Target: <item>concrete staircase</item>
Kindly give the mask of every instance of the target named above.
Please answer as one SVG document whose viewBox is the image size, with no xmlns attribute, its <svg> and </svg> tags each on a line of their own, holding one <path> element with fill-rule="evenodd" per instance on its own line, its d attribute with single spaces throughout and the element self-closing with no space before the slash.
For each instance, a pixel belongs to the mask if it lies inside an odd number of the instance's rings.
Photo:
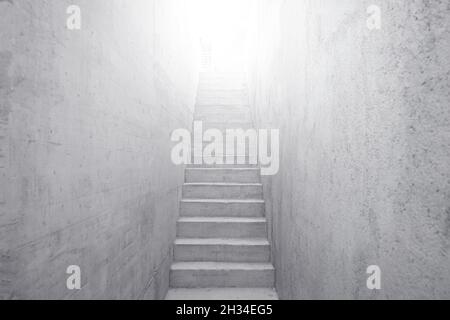
<svg viewBox="0 0 450 320">
<path fill-rule="evenodd" d="M 170 276 L 170 288 L 166 300 L 269 300 L 278 299 L 274 286 L 274 268 L 271 262 L 267 228 L 267 221 L 264 216 L 265 207 L 259 167 L 247 165 L 192 165 L 186 168 L 186 182 L 183 187 L 183 198 L 181 202 L 181 213 L 177 225 L 177 239 L 174 245 L 174 262 L 171 267 Z M 196 121 L 203 121 L 205 130 L 209 128 L 224 130 L 228 128 L 252 128 L 251 118 L 245 83 L 242 75 L 232 74 L 203 74 L 200 80 L 195 117 Z M 244 158 L 248 155 L 238 155 Z"/>
</svg>

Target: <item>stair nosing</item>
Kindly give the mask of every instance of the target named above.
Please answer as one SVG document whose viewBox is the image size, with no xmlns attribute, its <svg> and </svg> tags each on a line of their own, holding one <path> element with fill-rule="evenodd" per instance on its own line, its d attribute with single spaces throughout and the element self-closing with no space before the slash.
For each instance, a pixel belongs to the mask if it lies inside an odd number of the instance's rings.
<svg viewBox="0 0 450 320">
<path fill-rule="evenodd" d="M 252 204 L 256 203 L 259 204 L 263 204 L 266 202 L 262 199 L 182 199 L 181 202 L 186 203 L 222 203 L 227 204 L 231 203 L 238 204 Z"/>
<path fill-rule="evenodd" d="M 229 182 L 231 183 L 223 182 L 216 182 L 218 183 L 210 182 L 188 182 L 184 183 L 184 186 L 228 186 L 232 187 L 237 186 L 252 186 L 259 187 L 264 185 L 261 183 L 235 183 Z"/>
<path fill-rule="evenodd" d="M 264 217 L 239 217 L 227 216 L 219 217 L 199 216 L 195 217 L 180 217 L 176 222 L 183 223 L 237 223 L 241 223 L 245 224 L 254 223 L 267 223 L 267 219 Z"/>
<path fill-rule="evenodd" d="M 261 246 L 266 247 L 271 245 L 267 238 L 207 238 L 177 238 L 174 243 L 176 245 L 187 245 L 210 246 L 224 245 L 228 246 Z"/>
<path fill-rule="evenodd" d="M 208 171 L 256 171 L 260 170 L 259 168 L 243 167 L 239 167 L 233 168 L 235 167 L 227 168 L 213 168 L 205 167 L 203 168 L 187 168 L 184 170 L 199 171 L 203 170 Z"/>
<path fill-rule="evenodd" d="M 202 262 L 174 262 L 171 266 L 171 271 L 185 271 L 206 270 L 227 271 L 231 270 L 236 271 L 274 271 L 275 269 L 272 263 L 249 263 L 235 262 L 237 263 L 229 262 Z"/>
</svg>

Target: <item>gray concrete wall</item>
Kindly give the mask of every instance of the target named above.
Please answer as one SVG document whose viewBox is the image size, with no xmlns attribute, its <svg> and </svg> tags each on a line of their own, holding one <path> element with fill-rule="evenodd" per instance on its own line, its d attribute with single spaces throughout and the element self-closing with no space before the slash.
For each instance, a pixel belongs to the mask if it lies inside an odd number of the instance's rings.
<svg viewBox="0 0 450 320">
<path fill-rule="evenodd" d="M 170 159 L 170 133 L 174 128 L 190 128 L 197 80 L 197 53 L 187 27 L 183 1 L 171 0 L 86 0 L 70 1 L 2 0 L 0 4 L 0 210 L 0 298 L 42 298 L 162 298 L 168 285 L 168 269 L 175 230 L 183 168 L 172 166 Z M 66 268 L 70 265 L 80 265 L 82 272 L 82 291 L 68 291 L 66 287 Z M 66 29 L 66 8 L 72 4 L 80 5 L 82 15 L 82 29 L 74 31 Z"/>
<path fill-rule="evenodd" d="M 390 0 L 369 1 L 351 0 L 340 1 L 328 0 L 272 0 L 258 6 L 259 38 L 255 47 L 254 64 L 250 72 L 251 94 L 255 119 L 260 127 L 281 128 L 281 149 L 280 174 L 265 181 L 265 190 L 272 227 L 278 291 L 282 298 L 357 299 L 450 298 L 450 63 L 450 7 L 448 1 Z M 366 267 L 377 264 L 382 270 L 382 291 L 371 291 L 366 288 Z M 369 30 L 366 25 L 368 7 L 374 3 L 381 8 L 382 26 L 380 30 Z"/>
</svg>

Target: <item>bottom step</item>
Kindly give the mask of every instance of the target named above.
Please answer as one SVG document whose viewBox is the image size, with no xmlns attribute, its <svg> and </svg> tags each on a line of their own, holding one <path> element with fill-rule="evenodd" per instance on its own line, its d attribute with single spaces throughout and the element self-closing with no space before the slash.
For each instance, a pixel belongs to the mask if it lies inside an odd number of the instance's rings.
<svg viewBox="0 0 450 320">
<path fill-rule="evenodd" d="M 278 296 L 275 289 L 263 288 L 204 288 L 202 289 L 170 289 L 166 297 L 166 300 L 227 300 L 231 301 L 236 300 L 278 300 Z"/>
<path fill-rule="evenodd" d="M 213 287 L 228 288 L 237 288 L 242 287 L 247 288 L 251 287 L 260 288 L 270 288 L 274 287 L 274 269 L 272 265 L 267 263 L 229 263 L 207 262 L 179 262 L 173 264 L 171 268 L 170 281 L 171 288 L 209 288 Z"/>
</svg>

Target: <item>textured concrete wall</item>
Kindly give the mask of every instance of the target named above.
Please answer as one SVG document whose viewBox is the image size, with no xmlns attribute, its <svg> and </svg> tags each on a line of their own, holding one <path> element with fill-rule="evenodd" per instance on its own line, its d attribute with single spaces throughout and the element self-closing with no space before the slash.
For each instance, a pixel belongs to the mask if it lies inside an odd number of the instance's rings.
<svg viewBox="0 0 450 320">
<path fill-rule="evenodd" d="M 4 298 L 161 298 L 165 293 L 175 228 L 183 169 L 172 165 L 170 159 L 170 132 L 177 127 L 190 127 L 196 86 L 196 52 L 183 15 L 185 3 L 175 0 L 80 0 L 76 1 L 13 0 L 0 2 L 0 190 L 0 296 Z M 70 265 L 80 265 L 82 273 L 82 291 L 68 291 L 66 287 L 66 268 Z M 82 30 L 71 31 L 66 28 L 66 8 L 72 4 L 80 5 L 82 15 Z"/>
<path fill-rule="evenodd" d="M 448 1 L 390 0 L 369 1 L 351 0 L 340 1 L 328 0 L 274 0 L 259 5 L 259 40 L 256 45 L 255 63 L 250 73 L 251 91 L 256 120 L 260 127 L 281 127 L 281 173 L 265 182 L 269 216 L 273 219 L 274 257 L 277 269 L 277 288 L 282 298 L 380 299 L 397 298 L 450 298 L 450 63 L 450 6 Z M 371 291 L 366 288 L 366 267 L 378 264 L 382 270 L 382 291 Z M 382 28 L 370 31 L 366 25 L 368 7 L 374 3 L 381 8 Z"/>
</svg>

